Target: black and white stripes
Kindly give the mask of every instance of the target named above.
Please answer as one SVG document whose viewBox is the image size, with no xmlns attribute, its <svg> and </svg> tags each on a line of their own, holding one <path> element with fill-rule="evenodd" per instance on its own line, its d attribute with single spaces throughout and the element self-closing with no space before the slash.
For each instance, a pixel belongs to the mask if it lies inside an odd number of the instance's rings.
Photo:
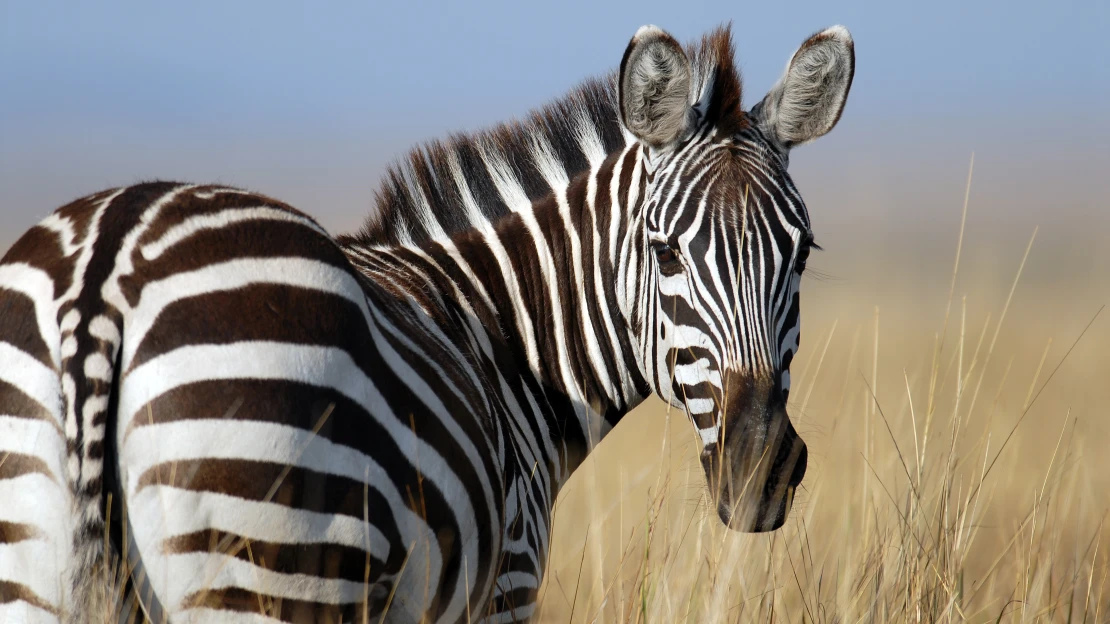
<svg viewBox="0 0 1110 624">
<path fill-rule="evenodd" d="M 105 534 L 133 568 L 133 589 L 152 619 L 228 621 L 310 620 L 517 621 L 531 617 L 548 550 L 552 507 L 561 485 L 620 417 L 652 392 L 687 410 L 704 443 L 703 463 L 722 520 L 738 530 L 769 530 L 782 524 L 805 467 L 805 449 L 785 415 L 789 363 L 798 344 L 798 281 L 812 240 L 806 208 L 785 170 L 788 147 L 826 133 L 837 121 L 852 79 L 852 42 L 845 29 L 835 27 L 807 39 L 765 102 L 745 113 L 727 30 L 713 33 L 686 51 L 658 28 L 645 27 L 632 39 L 617 77 L 589 83 L 525 121 L 423 147 L 386 176 L 374 217 L 359 235 L 334 239 L 304 214 L 265 196 L 226 187 L 149 183 L 94 195 L 64 207 L 22 236 L 0 264 L 0 621 L 82 620 L 91 569 L 103 561 Z M 111 493 L 113 526 L 104 527 Z"/>
</svg>

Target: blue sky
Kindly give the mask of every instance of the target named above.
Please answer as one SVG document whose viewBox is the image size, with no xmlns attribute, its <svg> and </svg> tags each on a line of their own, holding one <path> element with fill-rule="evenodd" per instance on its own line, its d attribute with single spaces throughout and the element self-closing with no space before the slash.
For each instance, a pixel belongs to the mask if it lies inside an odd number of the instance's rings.
<svg viewBox="0 0 1110 624">
<path fill-rule="evenodd" d="M 4 0 L 0 23 L 0 111 L 5 127 L 57 117 L 95 121 L 235 127 L 307 122 L 323 126 L 376 125 L 385 117 L 419 127 L 431 115 L 439 126 L 497 120 L 557 95 L 582 78 L 614 67 L 630 35 L 643 23 L 656 23 L 684 40 L 692 37 L 731 19 L 751 98 L 765 91 L 803 36 L 833 23 L 847 24 L 857 40 L 860 67 L 850 111 L 858 115 L 898 116 L 924 113 L 961 116 L 1054 110 L 1105 110 L 1110 104 L 1110 63 L 1104 43 L 1110 23 L 1110 5 L 1105 2 L 1027 2 L 831 3 L 647 2 L 349 3 L 215 2 L 163 3 L 35 3 Z"/>
<path fill-rule="evenodd" d="M 630 36 L 643 23 L 655 23 L 685 41 L 731 20 L 750 106 L 772 85 L 796 46 L 810 33 L 837 22 L 849 27 L 857 42 L 857 75 L 841 128 L 795 158 L 796 178 L 833 198 L 842 189 L 875 189 L 874 203 L 885 209 L 914 197 L 882 196 L 882 189 L 895 183 L 929 193 L 933 183 L 960 187 L 950 193 L 961 198 L 968 154 L 976 149 L 982 172 L 1019 199 L 1036 190 L 1021 172 L 1050 170 L 1082 195 L 1077 210 L 1095 210 L 1087 199 L 1107 196 L 1100 174 L 1110 163 L 1110 57 L 1104 44 L 1110 25 L 1110 3 L 1100 0 L 1081 2 L 771 3 L 709 2 L 288 3 L 284 2 L 73 3 L 0 1 L 0 250 L 21 230 L 65 200 L 108 186 L 153 177 L 215 180 L 248 186 L 287 199 L 337 230 L 352 227 L 369 207 L 377 176 L 388 161 L 419 140 L 505 120 L 560 94 L 582 79 L 615 68 Z"/>
</svg>

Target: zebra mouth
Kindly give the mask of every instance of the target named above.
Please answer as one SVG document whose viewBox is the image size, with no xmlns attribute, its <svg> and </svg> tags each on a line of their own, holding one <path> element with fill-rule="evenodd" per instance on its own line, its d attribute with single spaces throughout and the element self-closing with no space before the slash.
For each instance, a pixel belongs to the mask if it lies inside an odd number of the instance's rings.
<svg viewBox="0 0 1110 624">
<path fill-rule="evenodd" d="M 741 493 L 735 501 L 726 489 L 717 490 L 717 511 L 722 522 L 732 530 L 755 533 L 772 531 L 782 527 L 792 508 L 797 488 L 803 480 L 808 461 L 808 452 L 804 442 L 794 434 L 781 448 L 769 470 L 757 471 L 752 480 L 764 478 L 763 487 L 758 490 L 749 490 L 750 494 Z"/>
<path fill-rule="evenodd" d="M 755 519 L 745 523 L 740 520 L 741 514 L 737 513 L 737 506 L 729 505 L 727 501 L 721 500 L 718 504 L 718 514 L 724 524 L 731 530 L 748 533 L 758 533 L 774 531 L 780 528 L 785 524 L 785 520 L 791 510 L 796 490 L 796 486 L 787 486 L 785 494 L 777 508 L 768 513 L 758 514 Z"/>
</svg>

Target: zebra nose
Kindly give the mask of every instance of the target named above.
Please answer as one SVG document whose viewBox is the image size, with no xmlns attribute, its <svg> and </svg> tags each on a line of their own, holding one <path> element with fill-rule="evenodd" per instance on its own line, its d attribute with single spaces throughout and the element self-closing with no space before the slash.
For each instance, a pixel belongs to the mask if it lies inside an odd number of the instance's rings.
<svg viewBox="0 0 1110 624">
<path fill-rule="evenodd" d="M 784 489 L 792 492 L 803 480 L 808 465 L 808 448 L 791 423 L 784 409 L 776 415 L 785 426 L 779 441 L 774 447 L 774 457 L 770 472 L 765 495 L 773 499 L 777 494 L 781 495 Z"/>
<path fill-rule="evenodd" d="M 802 482 L 807 468 L 808 458 L 808 452 L 806 444 L 799 438 L 796 443 L 800 445 L 801 449 L 791 474 L 788 482 L 791 488 L 796 488 Z"/>
<path fill-rule="evenodd" d="M 745 492 L 730 491 L 728 482 L 721 483 L 721 517 L 730 528 L 747 532 L 759 532 L 775 530 L 783 525 L 792 508 L 795 491 L 804 478 L 808 463 L 808 448 L 790 422 L 784 405 L 773 402 L 749 411 L 748 426 L 735 428 L 724 445 L 730 457 L 731 483 L 751 483 L 754 488 Z"/>
</svg>

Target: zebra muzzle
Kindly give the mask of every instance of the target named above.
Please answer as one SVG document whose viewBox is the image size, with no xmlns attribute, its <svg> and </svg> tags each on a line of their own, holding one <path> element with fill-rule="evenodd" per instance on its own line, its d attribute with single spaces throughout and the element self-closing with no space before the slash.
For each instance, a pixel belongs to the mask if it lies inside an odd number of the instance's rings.
<svg viewBox="0 0 1110 624">
<path fill-rule="evenodd" d="M 804 477 L 808 461 L 808 452 L 806 446 L 787 419 L 784 411 L 779 411 L 771 427 L 739 427 L 733 435 L 726 435 L 724 443 L 702 457 L 710 490 L 717 503 L 718 513 L 722 521 L 731 529 L 744 532 L 761 532 L 775 530 L 783 525 L 793 505 L 797 487 Z"/>
</svg>

